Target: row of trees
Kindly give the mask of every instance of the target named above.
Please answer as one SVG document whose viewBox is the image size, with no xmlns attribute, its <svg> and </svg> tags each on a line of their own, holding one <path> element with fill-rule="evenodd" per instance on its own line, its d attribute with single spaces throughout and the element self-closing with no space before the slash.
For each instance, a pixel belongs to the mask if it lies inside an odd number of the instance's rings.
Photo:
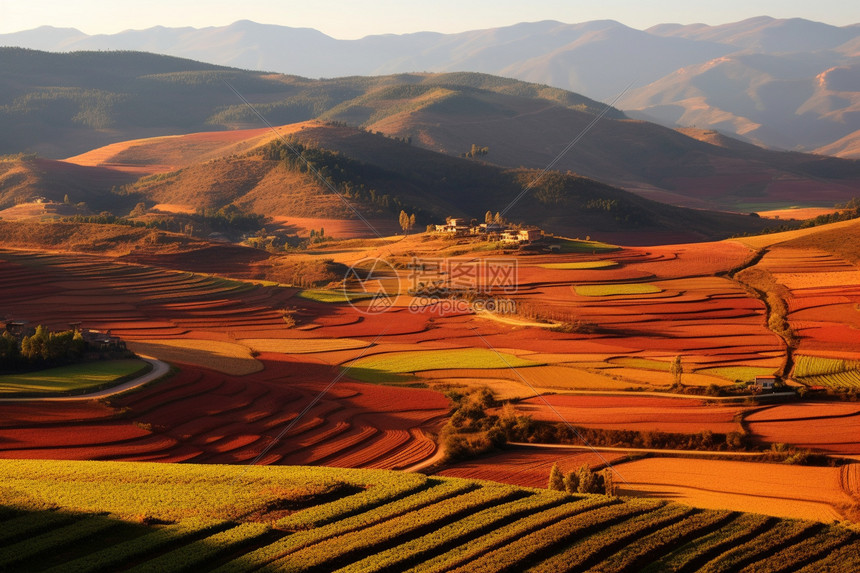
<svg viewBox="0 0 860 573">
<path fill-rule="evenodd" d="M 25 336 L 19 339 L 5 330 L 0 337 L 0 369 L 7 370 L 13 369 L 23 366 L 46 365 L 56 365 L 79 360 L 86 350 L 86 343 L 79 331 L 49 332 L 46 327 L 39 325 L 33 335 Z"/>
<path fill-rule="evenodd" d="M 582 493 L 614 495 L 615 489 L 611 469 L 607 468 L 599 472 L 592 471 L 588 464 L 584 464 L 577 469 L 564 474 L 556 462 L 551 469 L 548 482 L 548 490 L 565 491 L 569 493 Z"/>
<path fill-rule="evenodd" d="M 412 230 L 415 226 L 416 222 L 416 216 L 414 212 L 410 215 L 401 209 L 399 217 L 399 224 L 402 229 L 405 233 Z"/>
</svg>

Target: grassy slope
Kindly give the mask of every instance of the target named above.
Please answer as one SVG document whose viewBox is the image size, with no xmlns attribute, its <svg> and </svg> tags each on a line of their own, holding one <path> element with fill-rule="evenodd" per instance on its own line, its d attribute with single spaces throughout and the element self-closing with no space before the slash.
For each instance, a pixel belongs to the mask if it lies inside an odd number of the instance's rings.
<svg viewBox="0 0 860 573">
<path fill-rule="evenodd" d="M 146 363 L 135 359 L 106 361 L 89 362 L 48 369 L 40 371 L 17 374 L 9 374 L 0 376 L 0 394 L 33 393 L 55 394 L 101 387 L 114 381 L 134 374 L 146 368 Z"/>
<path fill-rule="evenodd" d="M 0 538 L 5 540 L 0 566 L 83 570 L 120 569 L 133 563 L 143 570 L 214 569 L 245 571 L 273 561 L 272 570 L 333 570 L 343 566 L 370 571 L 388 569 L 445 570 L 466 564 L 473 570 L 521 569 L 544 561 L 546 569 L 572 549 L 583 565 L 594 566 L 611 558 L 614 570 L 637 570 L 662 560 L 685 559 L 700 541 L 735 533 L 745 522 L 726 512 L 700 511 L 652 500 L 629 500 L 581 496 L 480 482 L 383 471 L 300 467 L 243 467 L 104 462 L 22 461 L 0 461 L 0 480 L 4 485 L 4 507 L 0 507 Z M 811 564 L 836 548 L 857 549 L 858 535 L 843 528 L 788 520 L 745 519 L 784 532 L 781 536 L 758 535 L 747 549 L 742 540 L 701 553 L 699 566 L 737 556 L 740 547 L 747 550 L 745 562 L 766 566 L 768 557 L 782 550 L 779 566 Z M 803 542 L 810 533 L 817 532 L 815 547 Z M 146 525 L 166 521 L 172 525 Z"/>
</svg>

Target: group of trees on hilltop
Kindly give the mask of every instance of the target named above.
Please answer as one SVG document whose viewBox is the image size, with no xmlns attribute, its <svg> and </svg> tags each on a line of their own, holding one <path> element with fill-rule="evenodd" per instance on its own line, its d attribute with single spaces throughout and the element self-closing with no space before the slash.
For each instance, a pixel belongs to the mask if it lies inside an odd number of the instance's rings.
<svg viewBox="0 0 860 573">
<path fill-rule="evenodd" d="M 288 144 L 275 140 L 257 151 L 265 160 L 280 161 L 290 170 L 308 174 L 321 178 L 324 183 L 330 186 L 345 198 L 371 205 L 379 210 L 397 213 L 409 207 L 397 196 L 382 193 L 371 187 L 371 181 L 393 176 L 379 168 L 348 157 L 338 152 L 304 145 L 296 141 L 292 141 Z M 415 208 L 413 215 L 418 219 L 425 220 L 429 219 L 421 209 Z"/>
<path fill-rule="evenodd" d="M 50 332 L 46 327 L 40 325 L 32 335 L 19 338 L 5 331 L 0 336 L 0 370 L 10 370 L 25 366 L 43 366 L 56 365 L 79 360 L 86 350 L 87 345 L 79 331 Z"/>
<path fill-rule="evenodd" d="M 416 216 L 414 212 L 410 215 L 403 210 L 401 210 L 399 217 L 399 224 L 402 229 L 405 233 L 411 230 L 415 227 L 416 221 Z"/>
</svg>

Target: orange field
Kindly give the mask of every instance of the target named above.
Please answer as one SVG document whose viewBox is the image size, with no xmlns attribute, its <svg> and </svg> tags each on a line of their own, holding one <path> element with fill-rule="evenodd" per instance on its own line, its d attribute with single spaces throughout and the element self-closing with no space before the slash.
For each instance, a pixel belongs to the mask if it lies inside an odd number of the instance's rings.
<svg viewBox="0 0 860 573">
<path fill-rule="evenodd" d="M 644 396 L 619 397 L 614 395 L 598 396 L 551 395 L 539 398 L 531 398 L 518 403 L 516 411 L 531 415 L 534 419 L 552 422 L 568 421 L 578 426 L 597 428 L 680 433 L 695 433 L 707 430 L 716 433 L 727 433 L 741 430 L 741 425 L 734 420 L 747 409 L 740 406 L 720 406 L 708 405 L 698 400 L 659 398 Z"/>
<path fill-rule="evenodd" d="M 855 266 L 827 252 L 806 248 L 802 249 L 778 246 L 771 249 L 757 266 L 770 272 L 776 281 L 786 287 L 791 294 L 787 301 L 789 312 L 788 319 L 792 328 L 799 337 L 798 352 L 825 355 L 841 358 L 844 352 L 856 352 L 860 345 L 860 313 L 857 306 L 860 302 L 860 273 Z"/>
<path fill-rule="evenodd" d="M 777 464 L 749 463 L 735 461 L 650 458 L 621 464 L 616 467 L 624 481 L 618 482 L 619 494 L 654 496 L 699 507 L 729 509 L 799 519 L 807 519 L 828 522 L 845 518 L 845 510 L 856 502 L 855 493 L 846 488 L 847 476 L 856 470 L 856 464 L 843 467 L 803 467 Z"/>
<path fill-rule="evenodd" d="M 833 454 L 855 456 L 860 454 L 860 405 L 853 403 L 825 402 L 771 406 L 745 416 L 744 420 L 754 438 L 763 442 L 782 442 L 809 449 Z"/>
</svg>

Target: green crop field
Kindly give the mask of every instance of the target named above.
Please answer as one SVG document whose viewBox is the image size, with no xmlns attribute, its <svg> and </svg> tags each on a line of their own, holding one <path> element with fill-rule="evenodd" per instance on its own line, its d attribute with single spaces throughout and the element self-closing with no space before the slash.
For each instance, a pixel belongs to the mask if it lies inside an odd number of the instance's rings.
<svg viewBox="0 0 860 573">
<path fill-rule="evenodd" d="M 575 571 L 753 570 L 757 571 L 818 570 L 836 564 L 841 572 L 860 568 L 860 533 L 840 526 L 721 511 L 700 510 L 652 499 L 630 499 L 525 488 L 471 480 L 386 471 L 318 467 L 194 465 L 133 462 L 87 462 L 12 460 L 0 462 L 0 569 L 9 571 L 104 572 L 121 570 L 162 572 L 191 571 L 341 571 L 345 572 L 410 571 L 418 572 Z"/>
<path fill-rule="evenodd" d="M 537 265 L 541 268 L 561 270 L 582 270 L 593 269 L 610 268 L 618 265 L 617 261 L 607 260 L 598 260 L 596 261 L 570 262 L 564 263 L 550 263 Z"/>
<path fill-rule="evenodd" d="M 797 355 L 792 375 L 800 382 L 809 386 L 821 386 L 834 389 L 853 389 L 860 388 L 860 361 L 856 361 L 804 355 Z"/>
<path fill-rule="evenodd" d="M 662 290 L 654 285 L 643 283 L 629 283 L 625 284 L 611 284 L 589 285 L 576 285 L 574 288 L 577 295 L 584 296 L 594 297 L 601 296 L 634 295 L 643 294 L 653 294 L 662 292 Z"/>
<path fill-rule="evenodd" d="M 307 289 L 296 293 L 299 297 L 318 302 L 329 303 L 343 303 L 373 298 L 375 294 L 364 292 L 351 292 L 340 290 Z"/>
<path fill-rule="evenodd" d="M 98 388 L 118 380 L 149 369 L 149 363 L 135 359 L 124 359 L 87 362 L 33 372 L 0 376 L 0 396 L 12 394 L 54 394 Z"/>
<path fill-rule="evenodd" d="M 528 367 L 542 365 L 541 363 L 520 358 L 510 354 L 500 353 L 487 349 L 471 349 L 432 350 L 400 352 L 367 357 L 350 364 L 348 374 L 351 378 L 374 383 L 395 383 L 410 380 L 409 373 L 432 370 L 465 369 L 491 369 Z"/>
<path fill-rule="evenodd" d="M 776 372 L 774 368 L 748 366 L 727 366 L 725 367 L 716 367 L 700 369 L 696 371 L 699 374 L 715 376 L 723 378 L 732 381 L 753 382 L 756 376 L 767 376 L 772 375 Z"/>
<path fill-rule="evenodd" d="M 620 250 L 618 246 L 596 241 L 586 241 L 570 239 L 562 239 L 559 244 L 561 253 L 587 253 L 610 252 Z"/>
</svg>

